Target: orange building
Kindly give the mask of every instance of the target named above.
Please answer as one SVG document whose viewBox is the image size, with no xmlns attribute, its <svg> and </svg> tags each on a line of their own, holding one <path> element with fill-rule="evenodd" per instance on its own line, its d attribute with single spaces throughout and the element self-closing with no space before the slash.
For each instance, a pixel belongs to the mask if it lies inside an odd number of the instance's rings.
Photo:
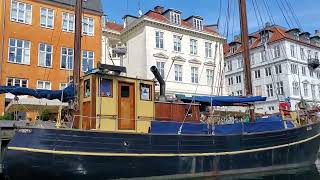
<svg viewBox="0 0 320 180">
<path fill-rule="evenodd" d="M 75 1 L 71 0 L 0 0 L 0 36 L 0 77 L 1 85 L 27 87 L 35 89 L 48 89 L 55 90 L 64 88 L 67 84 L 72 74 L 74 55 L 74 32 L 75 20 L 73 7 Z M 82 55 L 81 66 L 83 71 L 93 68 L 101 58 L 101 39 L 102 33 L 101 29 L 102 7 L 100 0 L 94 0 L 86 1 L 83 1 L 84 8 L 82 30 Z M 7 105 L 14 97 L 9 94 L 1 96 L 0 103 L 0 113 L 3 113 L 5 109 L 5 101 Z"/>
</svg>

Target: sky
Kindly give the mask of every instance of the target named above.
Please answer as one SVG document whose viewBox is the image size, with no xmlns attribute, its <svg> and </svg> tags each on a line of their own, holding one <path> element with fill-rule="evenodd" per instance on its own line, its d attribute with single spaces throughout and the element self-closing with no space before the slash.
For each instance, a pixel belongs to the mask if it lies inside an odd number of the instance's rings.
<svg viewBox="0 0 320 180">
<path fill-rule="evenodd" d="M 219 31 L 230 40 L 236 35 L 239 34 L 239 27 L 238 0 L 102 0 L 103 4 L 104 13 L 110 21 L 114 21 L 118 23 L 122 24 L 122 17 L 127 14 L 138 16 L 139 8 L 144 13 L 158 5 L 168 8 L 172 8 L 180 10 L 182 13 L 182 18 L 186 18 L 192 15 L 201 15 L 204 19 L 204 24 L 215 24 L 219 21 Z M 319 9 L 320 5 L 320 0 L 247 0 L 248 27 L 250 32 L 258 31 L 266 22 L 273 22 L 281 26 L 288 28 L 298 27 L 304 31 L 310 32 L 312 36 L 315 30 L 320 28 L 320 13 Z"/>
</svg>

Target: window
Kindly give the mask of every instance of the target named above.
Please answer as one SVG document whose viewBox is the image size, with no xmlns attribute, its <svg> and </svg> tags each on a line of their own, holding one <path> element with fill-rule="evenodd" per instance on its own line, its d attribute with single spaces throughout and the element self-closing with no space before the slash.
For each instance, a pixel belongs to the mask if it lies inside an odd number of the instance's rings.
<svg viewBox="0 0 320 180">
<path fill-rule="evenodd" d="M 278 45 L 274 47 L 274 58 L 276 58 L 280 57 L 280 46 Z"/>
<path fill-rule="evenodd" d="M 236 46 L 232 46 L 230 50 L 233 55 L 236 51 L 237 49 L 237 47 Z"/>
<path fill-rule="evenodd" d="M 120 55 L 119 55 L 115 52 L 112 50 L 114 49 L 118 47 L 122 47 L 122 45 L 120 44 L 115 44 L 111 45 L 111 47 L 112 49 L 111 50 L 112 58 L 120 58 Z"/>
<path fill-rule="evenodd" d="M 207 80 L 207 84 L 208 86 L 212 86 L 213 84 L 213 70 L 209 69 L 206 70 Z"/>
<path fill-rule="evenodd" d="M 250 54 L 250 59 L 251 65 L 255 65 L 255 63 L 254 54 Z"/>
<path fill-rule="evenodd" d="M 315 52 L 314 55 L 315 55 L 315 59 L 319 59 L 318 54 L 318 52 Z"/>
<path fill-rule="evenodd" d="M 274 111 L 275 109 L 275 107 L 273 106 L 268 106 L 268 110 L 270 111 Z"/>
<path fill-rule="evenodd" d="M 228 85 L 233 85 L 233 77 L 229 77 L 228 80 Z"/>
<path fill-rule="evenodd" d="M 67 13 L 63 12 L 62 15 L 62 30 L 68 32 L 74 32 L 75 22 L 75 16 L 72 14 L 71 13 Z"/>
<path fill-rule="evenodd" d="M 307 52 L 308 60 L 312 58 L 311 55 L 311 50 L 308 50 Z"/>
<path fill-rule="evenodd" d="M 255 89 L 256 96 L 262 96 L 262 87 L 260 86 L 256 86 Z"/>
<path fill-rule="evenodd" d="M 191 67 L 191 82 L 194 83 L 199 83 L 198 74 L 198 67 Z"/>
<path fill-rule="evenodd" d="M 175 81 L 182 81 L 182 65 L 175 64 L 174 66 L 175 70 Z"/>
<path fill-rule="evenodd" d="M 243 59 L 238 59 L 237 62 L 238 69 L 243 68 Z"/>
<path fill-rule="evenodd" d="M 190 54 L 195 55 L 197 55 L 197 40 L 193 39 L 190 39 Z"/>
<path fill-rule="evenodd" d="M 181 52 L 181 44 L 182 36 L 174 35 L 173 34 L 174 51 L 179 52 Z"/>
<path fill-rule="evenodd" d="M 272 72 L 271 71 L 271 67 L 267 67 L 266 69 L 265 67 L 265 76 L 271 76 Z"/>
<path fill-rule="evenodd" d="M 242 75 L 237 75 L 236 78 L 236 83 L 241 83 L 241 79 L 242 81 L 241 76 Z"/>
<path fill-rule="evenodd" d="M 210 58 L 212 57 L 212 43 L 206 42 L 205 43 L 205 57 Z"/>
<path fill-rule="evenodd" d="M 306 76 L 306 67 L 304 66 L 302 66 L 302 75 L 305 76 Z"/>
<path fill-rule="evenodd" d="M 11 3 L 11 8 L 10 17 L 11 21 L 23 23 L 27 24 L 31 24 L 32 22 L 32 6 L 29 4 L 24 3 L 20 2 L 15 1 L 17 0 L 12 0 Z"/>
<path fill-rule="evenodd" d="M 275 65 L 275 70 L 276 74 L 281 74 L 282 72 L 282 68 L 281 64 L 277 64 L 279 65 Z"/>
<path fill-rule="evenodd" d="M 303 88 L 304 96 L 308 96 L 308 83 L 303 83 Z"/>
<path fill-rule="evenodd" d="M 28 81 L 27 79 L 13 78 L 7 78 L 7 86 L 23 87 L 28 87 Z"/>
<path fill-rule="evenodd" d="M 267 43 L 269 39 L 269 33 L 264 33 L 261 38 L 261 40 L 262 44 Z"/>
<path fill-rule="evenodd" d="M 294 74 L 298 74 L 298 68 L 297 64 L 291 64 L 291 73 Z"/>
<path fill-rule="evenodd" d="M 9 41 L 9 62 L 17 63 L 22 64 L 30 64 L 30 41 L 15 39 L 10 38 Z"/>
<path fill-rule="evenodd" d="M 179 13 L 171 12 L 170 13 L 170 22 L 176 24 L 180 25 L 181 21 L 181 18 Z"/>
<path fill-rule="evenodd" d="M 311 84 L 311 88 L 312 98 L 315 99 L 316 97 L 315 91 L 315 87 L 316 85 L 315 84 Z"/>
<path fill-rule="evenodd" d="M 276 83 L 277 87 L 277 94 L 280 95 L 284 95 L 284 91 L 283 82 L 281 81 Z"/>
<path fill-rule="evenodd" d="M 59 88 L 61 90 L 65 89 L 68 85 L 68 83 L 60 83 Z"/>
<path fill-rule="evenodd" d="M 113 84 L 112 80 L 104 78 L 102 78 L 100 82 L 100 96 L 103 97 L 111 97 L 113 96 L 112 91 L 113 93 Z"/>
<path fill-rule="evenodd" d="M 316 74 L 318 79 L 320 79 L 320 73 L 319 70 Z"/>
<path fill-rule="evenodd" d="M 160 48 L 163 49 L 164 48 L 163 37 L 164 33 L 162 32 L 156 31 L 155 34 L 156 48 Z"/>
<path fill-rule="evenodd" d="M 85 72 L 93 69 L 94 67 L 94 52 L 90 51 L 82 51 L 82 71 Z"/>
<path fill-rule="evenodd" d="M 86 79 L 88 80 L 84 80 L 84 96 L 85 98 L 90 97 L 91 93 L 90 84 L 90 79 Z"/>
<path fill-rule="evenodd" d="M 300 92 L 300 90 L 299 83 L 295 81 L 292 83 L 293 91 L 293 95 L 294 95 L 298 96 Z"/>
<path fill-rule="evenodd" d="M 94 35 L 94 22 L 93 18 L 87 17 L 83 17 L 82 20 L 82 31 L 83 35 L 87 35 L 92 36 Z"/>
<path fill-rule="evenodd" d="M 304 48 L 300 48 L 300 52 L 301 60 L 305 60 L 305 53 Z"/>
<path fill-rule="evenodd" d="M 41 43 L 39 45 L 39 53 L 38 51 L 39 55 L 38 54 L 39 58 L 39 66 L 46 67 L 51 67 L 52 65 L 52 52 L 53 50 L 52 45 Z"/>
<path fill-rule="evenodd" d="M 164 77 L 165 79 L 165 62 L 163 62 L 157 61 L 156 64 L 157 68 L 159 72 L 163 79 Z"/>
<path fill-rule="evenodd" d="M 194 18 L 193 21 L 193 25 L 196 30 L 202 30 L 203 28 L 202 24 L 202 20 L 200 19 L 198 19 Z"/>
<path fill-rule="evenodd" d="M 314 77 L 314 72 L 310 69 L 309 71 L 310 77 Z"/>
<path fill-rule="evenodd" d="M 265 51 L 261 51 L 260 54 L 261 62 L 265 62 L 266 60 L 266 52 Z"/>
<path fill-rule="evenodd" d="M 49 28 L 53 28 L 54 26 L 54 11 L 53 9 L 45 8 L 41 7 L 40 12 L 40 26 L 42 27 Z"/>
<path fill-rule="evenodd" d="M 294 45 L 290 45 L 290 47 L 291 57 L 295 57 L 295 46 Z"/>
<path fill-rule="evenodd" d="M 151 99 L 151 93 L 152 95 L 151 89 L 151 85 L 147 84 L 140 84 L 140 98 L 141 100 L 150 101 Z"/>
<path fill-rule="evenodd" d="M 70 70 L 74 69 L 73 68 L 73 61 L 74 57 L 72 56 L 74 56 L 73 49 L 69 48 L 66 48 L 62 47 L 61 50 L 61 61 L 60 68 Z"/>
<path fill-rule="evenodd" d="M 260 72 L 260 70 L 253 71 L 255 72 L 255 79 L 257 79 L 261 77 Z"/>
<path fill-rule="evenodd" d="M 318 85 L 318 97 L 320 97 L 320 85 Z"/>
<path fill-rule="evenodd" d="M 269 97 L 273 97 L 273 88 L 272 84 L 268 84 L 266 85 L 267 91 L 267 96 Z"/>
<path fill-rule="evenodd" d="M 227 61 L 227 71 L 232 71 L 232 61 L 230 60 L 231 61 Z"/>
<path fill-rule="evenodd" d="M 237 90 L 239 91 L 236 91 L 237 96 L 243 96 L 243 91 L 241 90 Z"/>
<path fill-rule="evenodd" d="M 50 81 L 46 81 L 38 80 L 37 83 L 37 89 L 42 89 L 51 90 L 51 82 Z"/>
</svg>

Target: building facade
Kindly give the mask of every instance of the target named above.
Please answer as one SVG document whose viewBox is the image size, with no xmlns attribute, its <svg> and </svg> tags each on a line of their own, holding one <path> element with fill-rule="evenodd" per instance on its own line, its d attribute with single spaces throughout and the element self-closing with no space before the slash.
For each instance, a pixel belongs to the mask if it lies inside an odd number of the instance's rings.
<svg viewBox="0 0 320 180">
<path fill-rule="evenodd" d="M 183 19 L 180 11 L 173 9 L 164 10 L 163 7 L 158 6 L 139 17 L 128 15 L 124 16 L 124 20 L 123 29 L 109 29 L 104 33 L 111 37 L 111 31 L 120 32 L 120 41 L 112 39 L 117 44 L 111 44 L 112 47 L 123 46 L 127 47 L 127 53 L 123 60 L 123 65 L 127 67 L 127 72 L 128 76 L 150 79 L 154 78 L 153 74 L 149 71 L 151 66 L 157 66 L 162 76 L 166 82 L 166 94 L 173 97 L 180 94 L 187 95 L 197 94 L 200 95 L 213 95 L 222 94 L 223 70 L 223 45 L 225 38 L 219 34 L 215 26 L 205 26 L 203 18 L 199 16 L 193 16 Z"/>
<path fill-rule="evenodd" d="M 74 31 L 75 27 L 74 6 L 74 1 L 68 0 L 2 0 L 0 15 L 1 21 L 1 50 L 0 65 L 1 85 L 24 87 L 35 89 L 45 89 L 56 90 L 65 88 L 69 82 L 72 75 L 74 55 Z M 101 60 L 101 36 L 102 38 L 101 24 L 102 8 L 100 0 L 90 0 L 90 2 L 85 1 L 83 5 L 84 9 L 82 29 L 82 56 L 81 65 L 82 71 L 88 70 Z M 9 93 L 1 97 L 0 113 L 3 113 L 5 108 L 4 102 L 8 103 L 14 98 Z"/>
<path fill-rule="evenodd" d="M 253 95 L 262 96 L 267 97 L 267 102 L 256 103 L 256 112 L 263 113 L 274 113 L 279 112 L 279 102 L 284 101 L 290 101 L 292 110 L 296 109 L 296 105 L 302 98 L 307 101 L 310 105 L 320 103 L 320 69 L 311 68 L 310 63 L 318 60 L 320 49 L 320 38 L 316 35 L 311 37 L 309 32 L 301 32 L 297 28 L 288 30 L 288 29 L 275 25 L 267 25 L 264 29 L 254 33 L 249 36 L 250 53 L 250 57 L 252 72 L 251 71 L 253 86 Z M 224 49 L 225 55 L 225 75 L 226 93 L 229 95 L 245 95 L 243 65 L 242 46 L 238 37 L 236 37 L 233 42 L 229 43 Z"/>
</svg>

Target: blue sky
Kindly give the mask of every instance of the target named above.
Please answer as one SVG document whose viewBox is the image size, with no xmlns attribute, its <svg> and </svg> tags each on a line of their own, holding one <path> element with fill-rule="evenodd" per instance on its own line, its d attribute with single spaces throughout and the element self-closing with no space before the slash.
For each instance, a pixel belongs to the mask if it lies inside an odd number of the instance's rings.
<svg viewBox="0 0 320 180">
<path fill-rule="evenodd" d="M 139 7 L 144 13 L 156 6 L 156 5 L 160 5 L 166 8 L 174 8 L 183 12 L 182 17 L 185 18 L 191 15 L 199 15 L 203 17 L 206 24 L 212 24 L 216 23 L 220 13 L 220 32 L 226 36 L 228 34 L 229 39 L 239 33 L 238 0 L 102 0 L 105 14 L 108 15 L 109 19 L 118 23 L 122 23 L 122 18 L 125 14 L 138 15 Z M 307 31 L 313 34 L 315 29 L 320 29 L 320 13 L 319 9 L 320 5 L 320 0 L 247 0 L 248 22 L 250 32 L 257 30 L 263 24 L 273 18 L 275 23 L 288 28 L 288 26 L 293 27 L 298 25 L 296 24 L 301 24 L 302 30 Z M 229 23 L 227 23 L 228 11 L 228 5 L 229 7 Z M 220 2 L 222 2 L 221 9 L 221 14 L 220 11 Z M 270 11 L 266 11 L 267 7 L 268 5 Z M 291 5 L 292 9 L 289 9 L 289 4 Z M 285 15 L 283 17 L 282 10 Z M 264 2 L 266 2 L 267 6 L 266 6 Z M 267 13 L 271 12 L 271 15 Z M 288 24 L 286 21 L 287 18 Z"/>
</svg>

